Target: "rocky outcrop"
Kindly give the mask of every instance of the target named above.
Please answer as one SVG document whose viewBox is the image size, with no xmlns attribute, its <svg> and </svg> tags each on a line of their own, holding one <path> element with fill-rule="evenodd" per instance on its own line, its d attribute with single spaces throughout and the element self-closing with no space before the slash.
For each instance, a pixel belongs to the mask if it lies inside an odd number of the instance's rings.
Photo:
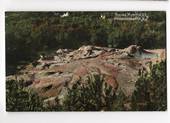
<svg viewBox="0 0 170 123">
<path fill-rule="evenodd" d="M 116 91 L 122 90 L 126 96 L 131 96 L 131 95 L 135 88 L 135 82 L 137 79 L 139 69 L 146 69 L 147 71 L 148 66 L 148 62 L 158 62 L 163 59 L 165 59 L 165 49 L 151 50 L 146 50 L 136 45 L 132 45 L 124 49 L 118 49 L 103 47 L 92 46 L 83 46 L 76 50 L 63 49 L 59 49 L 52 54 L 48 54 L 48 56 L 41 55 L 40 59 L 37 61 L 38 65 L 33 65 L 32 63 L 27 66 L 16 75 L 8 76 L 6 80 L 11 79 L 24 80 L 24 85 L 28 88 L 35 90 L 41 97 L 45 98 L 45 104 L 50 103 L 55 106 L 55 101 L 56 97 L 62 98 L 65 92 L 64 88 L 70 86 L 74 83 L 78 81 L 83 81 L 88 75 L 92 73 L 96 73 L 103 76 L 105 82 L 112 86 L 113 90 Z"/>
</svg>

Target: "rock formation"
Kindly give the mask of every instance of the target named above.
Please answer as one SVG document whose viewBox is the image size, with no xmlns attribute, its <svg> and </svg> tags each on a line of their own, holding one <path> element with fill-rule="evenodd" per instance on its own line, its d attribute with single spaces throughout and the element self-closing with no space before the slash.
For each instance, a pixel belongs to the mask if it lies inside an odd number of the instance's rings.
<svg viewBox="0 0 170 123">
<path fill-rule="evenodd" d="M 63 49 L 59 49 L 55 52 L 53 54 L 49 54 L 49 56 L 42 56 L 40 60 L 36 61 L 39 63 L 36 66 L 31 63 L 28 65 L 16 75 L 7 76 L 7 80 L 10 79 L 25 80 L 25 86 L 34 90 L 42 97 L 45 98 L 45 103 L 51 101 L 51 103 L 55 101 L 55 97 L 61 97 L 64 92 L 65 87 L 74 83 L 81 80 L 85 79 L 87 75 L 94 72 L 99 74 L 103 76 L 105 82 L 112 86 L 114 91 L 122 90 L 126 96 L 131 96 L 131 95 L 135 88 L 135 82 L 138 76 L 138 71 L 145 68 L 147 70 L 148 66 L 147 62 L 151 62 L 155 63 L 161 61 L 159 60 L 165 59 L 165 49 L 151 50 L 146 50 L 136 45 L 132 45 L 124 49 L 118 49 L 103 47 L 92 46 L 83 46 L 76 50 Z"/>
</svg>

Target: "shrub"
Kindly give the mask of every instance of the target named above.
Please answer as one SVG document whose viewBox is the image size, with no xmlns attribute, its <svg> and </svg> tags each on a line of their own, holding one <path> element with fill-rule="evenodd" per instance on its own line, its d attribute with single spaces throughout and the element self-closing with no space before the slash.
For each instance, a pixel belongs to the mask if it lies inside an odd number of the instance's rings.
<svg viewBox="0 0 170 123">
<path fill-rule="evenodd" d="M 23 81 L 10 80 L 6 82 L 6 110 L 9 111 L 43 111 L 43 105 L 42 101 L 36 93 L 32 92 L 27 89 L 25 89 L 22 85 Z"/>
<path fill-rule="evenodd" d="M 134 91 L 132 98 L 132 110 L 158 111 L 163 111 L 167 110 L 167 91 L 166 74 L 166 61 L 163 61 L 158 64 L 150 65 L 150 72 L 146 72 L 142 71 L 140 76 L 136 83 L 136 91 Z"/>
<path fill-rule="evenodd" d="M 87 83 L 82 83 L 78 82 L 73 85 L 71 89 L 69 88 L 68 87 L 67 95 L 64 100 L 63 103 L 63 110 L 70 111 L 103 111 L 101 110 L 109 111 L 114 110 L 113 107 L 115 98 L 116 100 L 116 95 L 114 90 L 113 90 L 111 86 L 104 82 L 103 77 L 98 75 L 89 75 L 87 79 Z"/>
</svg>

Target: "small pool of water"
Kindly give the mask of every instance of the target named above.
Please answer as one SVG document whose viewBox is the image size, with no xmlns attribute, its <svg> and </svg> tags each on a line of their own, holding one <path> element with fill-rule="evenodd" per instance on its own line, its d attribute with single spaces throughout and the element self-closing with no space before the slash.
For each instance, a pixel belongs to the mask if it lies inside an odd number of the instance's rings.
<svg viewBox="0 0 170 123">
<path fill-rule="evenodd" d="M 141 53 L 141 55 L 138 51 L 135 55 L 136 58 L 144 59 L 157 58 L 159 57 L 159 55 L 155 53 Z"/>
</svg>

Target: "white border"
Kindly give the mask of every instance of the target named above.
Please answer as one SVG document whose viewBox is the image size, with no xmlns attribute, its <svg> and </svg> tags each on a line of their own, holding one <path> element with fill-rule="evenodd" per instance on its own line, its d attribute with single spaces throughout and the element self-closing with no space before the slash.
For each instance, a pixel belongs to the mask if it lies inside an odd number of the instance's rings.
<svg viewBox="0 0 170 123">
<path fill-rule="evenodd" d="M 3 7 L 4 7 L 6 11 L 63 11 L 67 10 L 72 11 L 95 11 L 112 10 L 110 11 L 117 10 L 123 10 L 127 11 L 132 10 L 137 10 L 141 11 L 146 10 L 166 10 L 168 7 L 169 2 L 167 1 L 133 1 L 121 0 L 117 1 L 113 0 L 3 0 L 5 1 Z"/>
<path fill-rule="evenodd" d="M 155 1 L 123 1 L 101 0 L 88 0 L 90 1 L 82 0 L 0 0 L 0 123 L 39 123 L 55 122 L 62 123 L 68 122 L 73 123 L 71 122 L 78 123 L 87 123 L 91 122 L 96 123 L 108 122 L 109 123 L 113 122 L 118 123 L 122 122 L 131 123 L 165 123 L 170 121 L 169 111 L 165 112 L 94 112 L 96 113 L 89 112 L 81 113 L 77 112 L 71 113 L 63 113 L 59 112 L 47 113 L 7 113 L 5 110 L 5 19 L 4 12 L 7 11 L 138 11 L 146 11 L 144 10 L 150 11 L 154 10 L 161 11 L 159 10 L 167 11 L 167 63 L 169 62 L 170 54 L 169 55 L 170 49 L 170 43 L 169 45 L 170 37 L 168 34 L 170 34 L 170 3 L 167 1 L 163 2 Z M 167 77 L 168 89 L 168 109 L 170 108 L 169 93 L 170 92 L 169 88 L 170 84 L 168 82 L 170 74 L 169 67 L 170 69 L 170 64 L 167 64 L 168 73 Z"/>
</svg>

